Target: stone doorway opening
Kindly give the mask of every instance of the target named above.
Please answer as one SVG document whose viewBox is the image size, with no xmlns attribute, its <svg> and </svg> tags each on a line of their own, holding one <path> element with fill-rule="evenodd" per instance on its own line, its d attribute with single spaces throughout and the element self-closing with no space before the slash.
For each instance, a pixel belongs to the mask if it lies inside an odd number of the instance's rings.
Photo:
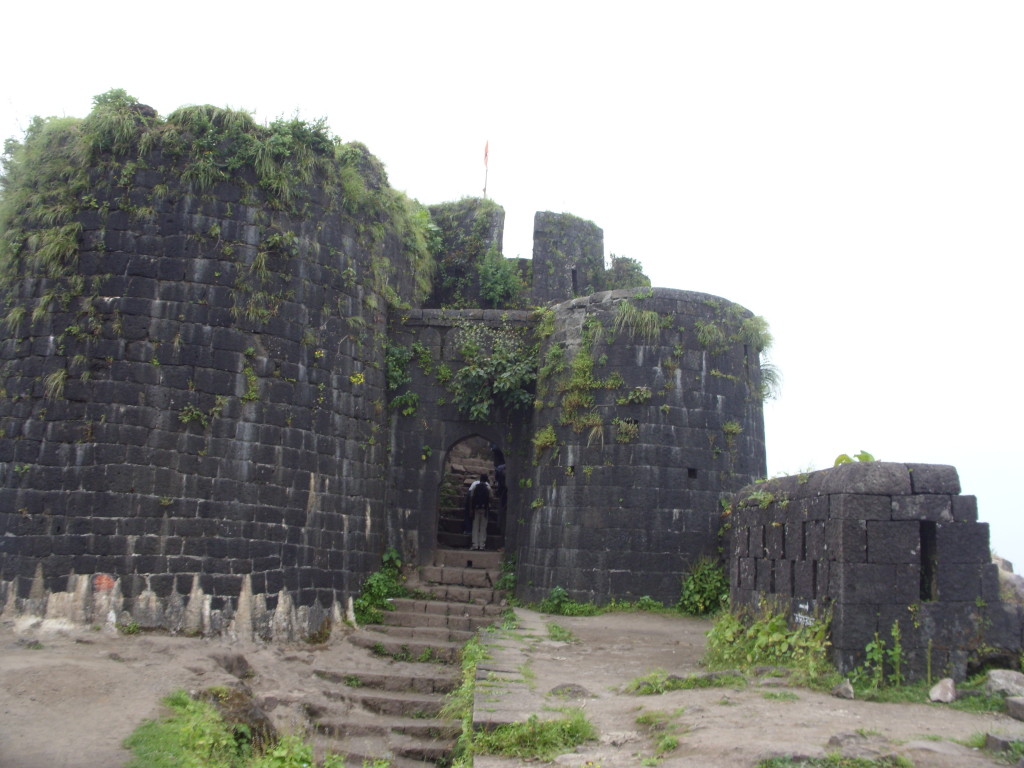
<svg viewBox="0 0 1024 768">
<path fill-rule="evenodd" d="M 482 475 L 486 475 L 491 488 L 491 501 L 487 532 L 487 548 L 491 550 L 503 549 L 504 544 L 505 492 L 499 492 L 496 461 L 503 461 L 501 450 L 495 451 L 490 441 L 479 435 L 472 435 L 459 440 L 449 450 L 445 458 L 439 496 L 438 525 L 438 546 L 445 548 L 469 548 L 471 543 L 466 502 L 469 486 Z"/>
</svg>

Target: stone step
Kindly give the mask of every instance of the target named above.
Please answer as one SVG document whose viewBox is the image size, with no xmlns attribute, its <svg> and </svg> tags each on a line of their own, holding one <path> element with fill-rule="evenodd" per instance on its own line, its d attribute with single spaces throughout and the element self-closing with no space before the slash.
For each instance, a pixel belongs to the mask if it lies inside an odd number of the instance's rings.
<svg viewBox="0 0 1024 768">
<path fill-rule="evenodd" d="M 443 547 L 454 549 L 468 549 L 471 543 L 471 536 L 468 534 L 438 531 L 438 543 Z M 489 529 L 486 544 L 487 550 L 494 551 L 501 551 L 504 547 L 504 536 L 493 533 Z"/>
<path fill-rule="evenodd" d="M 504 595 L 501 591 L 493 589 L 474 588 L 457 585 L 431 584 L 425 584 L 418 587 L 419 591 L 430 595 L 438 600 L 444 601 L 468 603 L 483 605 L 492 604 L 496 605 L 504 599 Z"/>
<path fill-rule="evenodd" d="M 404 661 L 438 662 L 445 664 L 459 664 L 463 643 L 418 640 L 390 637 L 382 633 L 359 630 L 348 636 L 348 641 L 356 646 L 366 648 L 379 655 L 384 655 Z"/>
<path fill-rule="evenodd" d="M 439 627 L 377 624 L 363 626 L 364 630 L 381 634 L 393 639 L 412 640 L 430 642 L 447 642 L 465 644 L 475 635 L 475 631 L 460 630 L 443 626 Z"/>
<path fill-rule="evenodd" d="M 364 671 L 338 671 L 315 669 L 314 673 L 318 678 L 335 684 L 357 689 L 362 688 L 391 691 L 408 691 L 426 694 L 446 694 L 458 687 L 461 677 L 449 667 L 423 664 L 410 664 L 411 669 L 406 672 L 388 673 Z"/>
<path fill-rule="evenodd" d="M 434 740 L 451 740 L 452 745 L 462 731 L 461 721 L 441 718 L 418 718 L 362 713 L 358 715 L 329 716 L 314 719 L 314 726 L 319 733 L 339 738 L 375 735 L 379 737 L 397 733 L 416 738 Z"/>
<path fill-rule="evenodd" d="M 462 512 L 446 515 L 442 514 L 439 519 L 439 535 L 443 534 L 448 536 L 459 535 L 469 535 L 464 533 L 465 525 L 465 521 Z M 501 531 L 499 523 L 495 520 L 489 520 L 487 528 L 488 538 L 492 537 L 496 539 L 501 538 Z"/>
<path fill-rule="evenodd" d="M 396 754 L 394 747 L 383 737 L 378 735 L 356 736 L 337 738 L 324 734 L 318 734 L 311 739 L 314 749 L 314 755 L 319 762 L 329 753 L 344 756 L 344 768 L 364 768 L 382 759 L 387 760 L 390 768 L 436 768 L 437 762 L 433 760 L 419 760 Z"/>
<path fill-rule="evenodd" d="M 420 718 L 436 718 L 444 705 L 444 697 L 434 694 L 423 694 L 405 691 L 381 691 L 369 689 L 346 689 L 342 697 L 345 701 L 349 701 L 376 715 L 386 715 L 413 719 Z"/>
<path fill-rule="evenodd" d="M 418 760 L 436 765 L 441 760 L 450 756 L 454 746 L 454 739 L 424 739 L 395 733 L 389 740 L 389 744 L 394 754 L 405 759 Z"/>
<path fill-rule="evenodd" d="M 427 584 L 444 585 L 454 585 L 478 588 L 493 588 L 500 575 L 500 571 L 474 566 L 482 560 L 477 555 L 487 555 L 492 553 L 468 551 L 462 561 L 474 564 L 470 566 L 424 566 L 419 569 L 419 575 L 420 581 Z"/>
<path fill-rule="evenodd" d="M 477 551 L 461 549 L 438 549 L 434 556 L 434 566 L 449 567 L 457 567 L 488 570 L 500 573 L 501 564 L 503 557 L 503 553 L 496 551 Z"/>
<path fill-rule="evenodd" d="M 433 614 L 448 616 L 491 617 L 495 618 L 500 617 L 504 609 L 498 605 L 443 601 L 445 600 L 428 600 L 409 598 L 396 598 L 391 601 L 396 612 Z M 384 612 L 386 617 L 391 612 Z"/>
<path fill-rule="evenodd" d="M 501 618 L 490 616 L 462 616 L 451 614 L 412 612 L 397 610 L 383 613 L 382 623 L 389 626 L 402 627 L 445 628 L 473 633 L 480 629 L 495 624 Z"/>
</svg>

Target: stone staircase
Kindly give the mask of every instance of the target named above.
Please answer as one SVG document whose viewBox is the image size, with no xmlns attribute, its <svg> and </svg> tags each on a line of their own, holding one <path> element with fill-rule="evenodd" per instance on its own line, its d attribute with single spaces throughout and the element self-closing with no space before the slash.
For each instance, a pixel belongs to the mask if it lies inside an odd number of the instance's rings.
<svg viewBox="0 0 1024 768">
<path fill-rule="evenodd" d="M 389 760 L 393 768 L 427 768 L 447 759 L 461 730 L 461 722 L 440 716 L 446 695 L 460 684 L 460 648 L 482 628 L 500 622 L 502 593 L 494 588 L 500 573 L 501 553 L 458 550 L 437 550 L 434 565 L 423 567 L 406 584 L 426 597 L 393 599 L 394 610 L 385 612 L 382 624 L 362 627 L 347 637 L 349 642 L 367 650 L 366 658 L 353 669 L 316 669 L 315 674 L 324 685 L 318 704 L 307 704 L 306 713 L 317 733 L 315 745 L 319 754 L 330 752 L 346 756 L 346 766 L 357 768 L 381 758 Z"/>
</svg>

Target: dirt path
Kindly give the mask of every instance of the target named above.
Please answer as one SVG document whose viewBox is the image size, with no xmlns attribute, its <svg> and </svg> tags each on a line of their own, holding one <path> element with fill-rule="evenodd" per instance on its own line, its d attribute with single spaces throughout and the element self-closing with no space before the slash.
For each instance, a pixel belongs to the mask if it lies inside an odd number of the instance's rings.
<svg viewBox="0 0 1024 768">
<path fill-rule="evenodd" d="M 591 695 L 573 700 L 550 695 L 551 705 L 582 704 L 601 734 L 601 741 L 555 760 L 560 766 L 583 766 L 588 760 L 605 768 L 636 766 L 653 754 L 652 738 L 635 722 L 638 715 L 656 710 L 667 714 L 681 745 L 664 757 L 661 766 L 751 766 L 764 756 L 781 753 L 825 754 L 829 739 L 846 732 L 847 749 L 895 751 L 910 758 L 918 766 L 946 767 L 997 765 L 991 758 L 951 742 L 979 732 L 996 732 L 1024 740 L 1024 724 L 1001 715 L 972 715 L 929 705 L 889 705 L 840 700 L 824 694 L 760 685 L 740 690 L 718 688 L 645 697 L 628 696 L 620 691 L 630 680 L 660 668 L 678 675 L 698 671 L 708 622 L 645 614 L 614 614 L 592 618 L 541 617 L 571 631 L 579 641 L 567 643 L 545 640 L 537 644 L 530 661 L 538 693 L 545 694 L 560 685 L 582 685 Z M 224 657 L 241 653 L 255 673 L 245 681 L 279 727 L 292 727 L 302 719 L 300 701 L 316 683 L 313 668 L 342 667 L 365 653 L 336 636 L 325 646 L 268 646 L 155 635 L 126 636 L 90 628 L 0 623 L 0 768 L 87 768 L 124 765 L 131 756 L 119 744 L 139 723 L 160 713 L 160 699 L 176 688 L 191 690 L 238 681 L 225 669 Z"/>
<path fill-rule="evenodd" d="M 844 700 L 770 680 L 740 690 L 717 688 L 677 691 L 655 696 L 634 696 L 621 693 L 627 682 L 660 668 L 679 676 L 703 671 L 699 664 L 710 622 L 647 614 L 612 614 L 594 618 L 545 617 L 546 621 L 570 630 L 580 642 L 564 643 L 546 642 L 532 660 L 539 687 L 546 692 L 561 684 L 582 684 L 594 697 L 580 700 L 601 734 L 601 743 L 584 747 L 578 755 L 559 757 L 557 764 L 581 767 L 588 761 L 608 767 L 642 766 L 642 759 L 654 756 L 654 741 L 649 731 L 635 723 L 643 713 L 665 713 L 678 736 L 679 748 L 664 755 L 661 768 L 728 768 L 754 765 L 763 758 L 781 754 L 824 755 L 836 750 L 868 757 L 891 753 L 903 754 L 917 766 L 933 768 L 1003 765 L 989 756 L 952 742 L 985 731 L 1024 739 L 1024 724 L 1003 715 L 972 715 L 936 705 L 883 704 Z"/>
</svg>

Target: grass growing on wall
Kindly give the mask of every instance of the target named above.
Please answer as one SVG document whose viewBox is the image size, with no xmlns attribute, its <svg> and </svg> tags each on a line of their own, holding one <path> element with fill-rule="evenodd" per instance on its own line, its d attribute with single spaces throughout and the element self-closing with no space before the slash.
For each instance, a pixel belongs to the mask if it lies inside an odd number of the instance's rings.
<svg viewBox="0 0 1024 768">
<path fill-rule="evenodd" d="M 10 286 L 18 277 L 67 278 L 75 271 L 80 232 L 74 220 L 81 211 L 96 207 L 102 215 L 109 213 L 109 202 L 97 203 L 123 188 L 124 197 L 114 202 L 142 217 L 152 216 L 152 206 L 131 201 L 127 194 L 138 171 L 176 172 L 193 194 L 208 194 L 217 183 L 230 181 L 246 188 L 253 181 L 270 207 L 300 214 L 318 186 L 328 208 L 353 216 L 370 246 L 391 238 L 400 243 L 416 285 L 416 302 L 429 292 L 438 237 L 427 210 L 389 186 L 383 166 L 358 142 L 344 143 L 330 133 L 323 121 L 278 118 L 267 125 L 258 125 L 247 112 L 204 105 L 180 107 L 164 119 L 119 88 L 95 97 L 93 109 L 86 118 L 34 118 L 22 141 L 8 140 L 5 144 L 0 199 L 0 285 Z M 391 264 L 375 288 L 382 292 L 401 266 Z M 162 198 L 168 191 L 163 190 L 153 198 Z"/>
</svg>

